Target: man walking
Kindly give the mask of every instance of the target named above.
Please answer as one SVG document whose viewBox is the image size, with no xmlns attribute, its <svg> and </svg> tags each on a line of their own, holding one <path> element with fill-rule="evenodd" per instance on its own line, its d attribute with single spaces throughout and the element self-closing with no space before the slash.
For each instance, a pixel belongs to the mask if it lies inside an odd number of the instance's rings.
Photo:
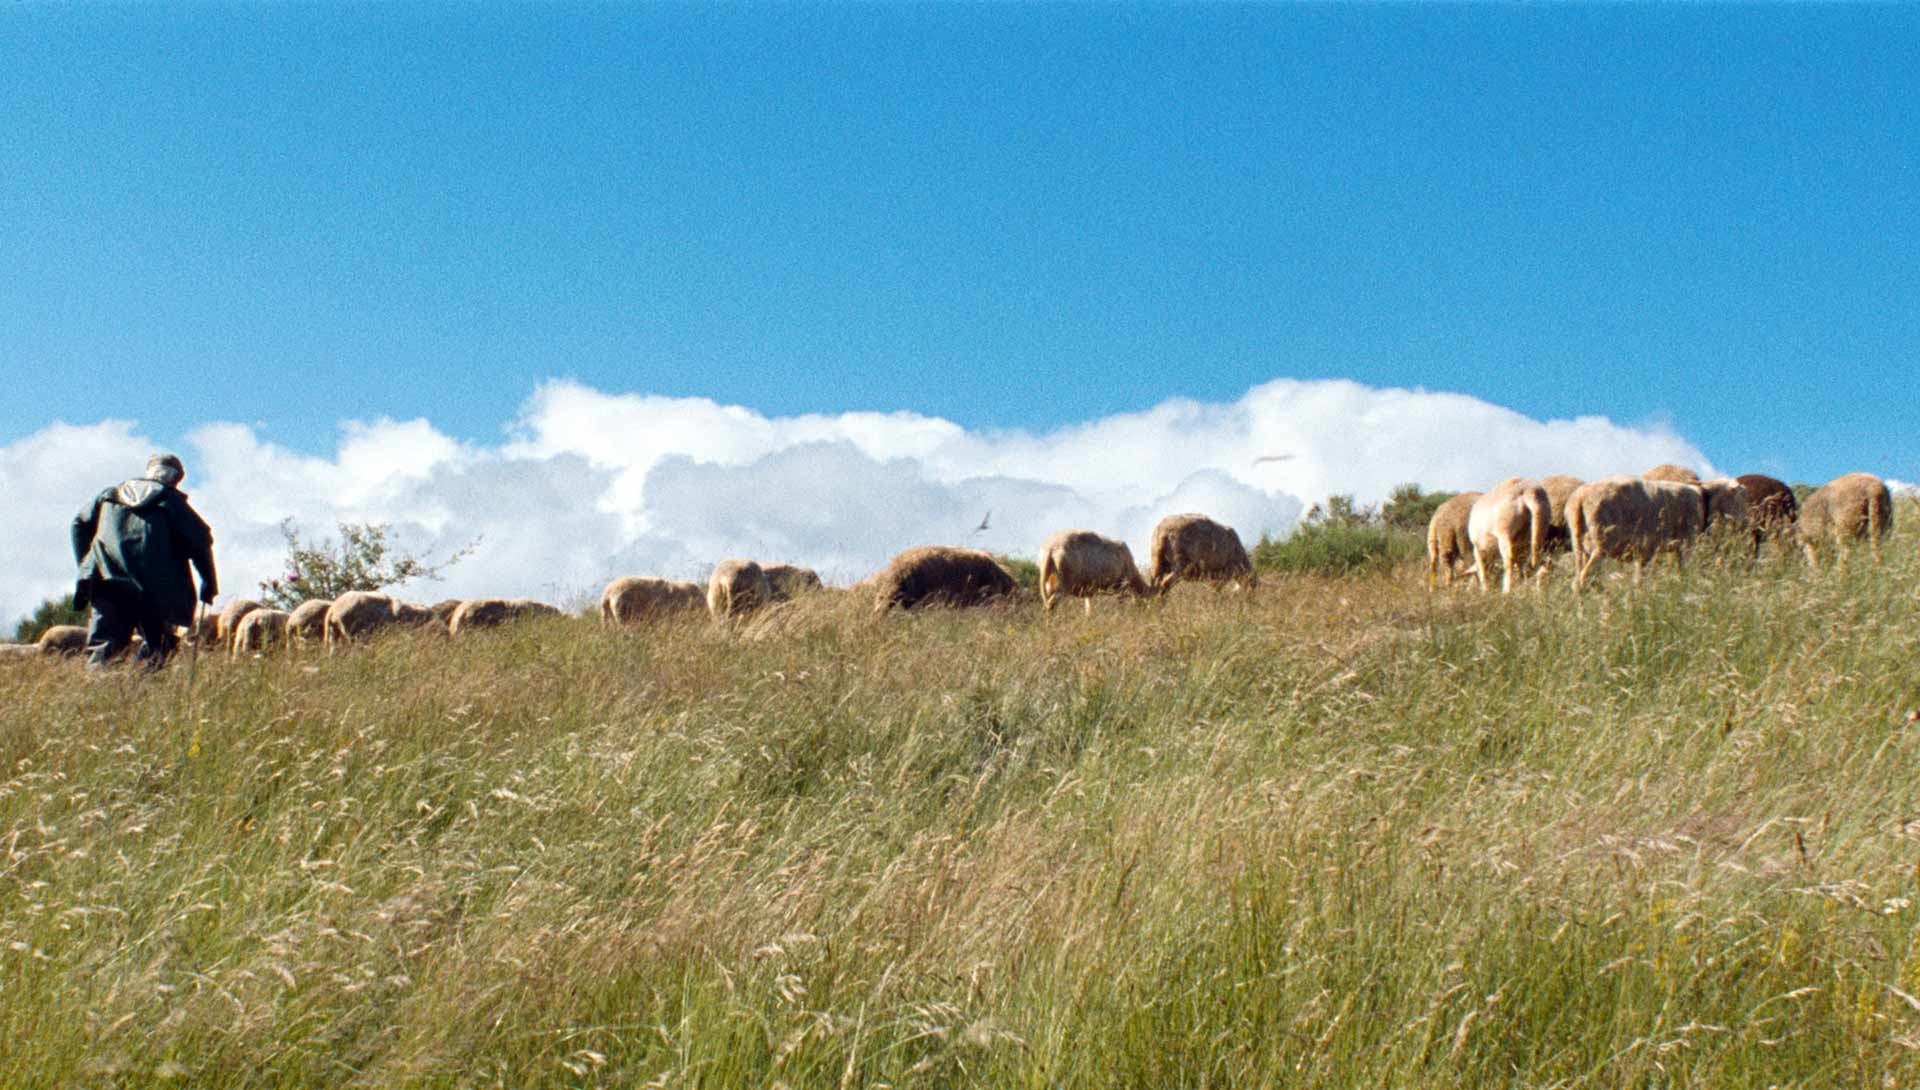
<svg viewBox="0 0 1920 1090">
<path fill-rule="evenodd" d="M 79 570 L 74 597 L 75 608 L 93 607 L 87 642 L 88 670 L 98 669 L 126 649 L 136 628 L 145 642 L 138 656 L 149 669 L 159 669 L 175 646 L 174 626 L 193 623 L 195 593 L 188 564 L 199 572 L 199 601 L 211 604 L 217 593 L 211 530 L 177 487 L 185 475 L 181 461 L 170 453 L 151 457 L 143 476 L 102 491 L 74 519 L 71 538 Z"/>
</svg>

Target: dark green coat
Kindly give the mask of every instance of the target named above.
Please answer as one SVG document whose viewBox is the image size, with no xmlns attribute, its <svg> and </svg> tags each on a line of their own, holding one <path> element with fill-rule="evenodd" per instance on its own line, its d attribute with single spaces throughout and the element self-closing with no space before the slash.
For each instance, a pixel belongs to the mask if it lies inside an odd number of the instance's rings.
<svg viewBox="0 0 1920 1090">
<path fill-rule="evenodd" d="M 74 599 L 76 608 L 87 608 L 92 586 L 105 582 L 128 588 L 164 611 L 169 622 L 183 626 L 193 621 L 195 594 L 188 564 L 199 571 L 204 601 L 217 594 L 211 531 L 180 490 L 151 479 L 134 479 L 102 492 L 74 518 L 71 540 L 79 570 Z"/>
</svg>

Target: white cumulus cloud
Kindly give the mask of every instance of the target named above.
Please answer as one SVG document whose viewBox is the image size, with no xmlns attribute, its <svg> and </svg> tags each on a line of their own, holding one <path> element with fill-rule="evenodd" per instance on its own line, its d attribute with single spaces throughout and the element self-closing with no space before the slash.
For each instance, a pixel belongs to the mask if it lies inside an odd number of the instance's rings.
<svg viewBox="0 0 1920 1090">
<path fill-rule="evenodd" d="M 1198 509 L 1235 526 L 1247 540 L 1288 531 L 1309 503 L 1340 492 L 1370 504 L 1404 481 L 1442 489 L 1481 487 L 1508 476 L 1564 472 L 1587 478 L 1674 462 L 1712 473 L 1704 453 L 1665 426 L 1628 427 L 1597 416 L 1541 421 L 1459 393 L 1370 388 L 1353 382 L 1280 380 L 1256 387 L 1229 404 L 1174 399 L 1148 409 L 1036 432 L 970 430 L 950 421 L 906 412 L 773 416 L 704 399 L 608 393 L 572 381 L 548 381 L 532 393 L 503 444 L 477 445 L 450 438 L 427 420 L 346 422 L 330 456 L 297 452 L 267 441 L 249 426 L 213 420 L 189 433 L 185 457 L 193 502 L 215 528 L 223 590 L 244 595 L 278 573 L 285 553 L 279 523 L 291 516 L 308 536 L 327 536 L 338 522 L 390 522 L 401 548 L 435 559 L 477 539 L 480 544 L 440 582 L 402 588 L 414 597 L 526 595 L 566 602 L 623 573 L 698 578 L 718 558 L 740 555 L 808 564 L 839 583 L 858 579 L 912 544 L 958 543 L 1030 556 L 1053 530 L 1078 526 L 1121 537 L 1144 557 L 1149 527 L 1165 514 Z M 0 485 L 10 501 L 0 532 L 0 620 L 7 624 L 71 585 L 70 519 L 92 493 L 140 471 L 153 446 L 132 422 L 110 420 L 88 425 L 55 423 L 0 449 Z"/>
</svg>

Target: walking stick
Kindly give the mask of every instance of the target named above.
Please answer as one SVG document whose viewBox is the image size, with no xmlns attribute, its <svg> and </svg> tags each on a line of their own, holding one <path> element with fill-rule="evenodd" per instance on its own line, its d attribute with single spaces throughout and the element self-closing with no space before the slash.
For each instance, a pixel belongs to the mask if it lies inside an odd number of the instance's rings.
<svg viewBox="0 0 1920 1090">
<path fill-rule="evenodd" d="M 197 671 L 197 661 L 199 645 L 201 641 L 204 617 L 205 603 L 196 599 L 190 638 L 188 688 L 191 692 Z"/>
</svg>

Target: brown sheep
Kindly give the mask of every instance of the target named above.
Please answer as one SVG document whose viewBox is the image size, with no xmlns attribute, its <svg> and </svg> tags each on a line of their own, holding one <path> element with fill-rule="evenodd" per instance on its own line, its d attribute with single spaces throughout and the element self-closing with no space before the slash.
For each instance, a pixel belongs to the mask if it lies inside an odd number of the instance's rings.
<svg viewBox="0 0 1920 1090">
<path fill-rule="evenodd" d="M 819 575 L 811 569 L 787 564 L 764 566 L 763 571 L 769 583 L 773 599 L 777 601 L 790 600 L 803 594 L 822 589 L 824 585 Z"/>
<path fill-rule="evenodd" d="M 298 644 L 318 642 L 324 640 L 326 615 L 332 601 L 321 599 L 300 603 L 289 615 L 287 627 L 290 642 Z"/>
<path fill-rule="evenodd" d="M 196 614 L 194 624 L 185 631 L 185 637 L 195 649 L 214 649 L 220 646 L 219 634 L 220 617 L 218 612 L 209 612 L 202 608 Z"/>
<path fill-rule="evenodd" d="M 245 653 L 266 651 L 275 646 L 286 646 L 288 639 L 290 614 L 285 611 L 263 607 L 244 614 L 235 626 L 230 654 L 234 659 Z"/>
<path fill-rule="evenodd" d="M 1648 563 L 1662 551 L 1672 552 L 1679 563 L 1684 546 L 1702 531 L 1706 523 L 1708 496 L 1702 489 L 1687 484 L 1618 475 L 1585 484 L 1569 498 L 1567 509 L 1573 556 L 1573 587 L 1581 590 L 1595 565 L 1604 557 L 1634 561 L 1637 582 Z"/>
<path fill-rule="evenodd" d="M 904 551 L 893 558 L 887 567 L 870 579 L 876 594 L 876 613 L 895 607 L 912 609 L 924 604 L 971 606 L 1018 594 L 1018 583 L 991 555 L 981 551 L 947 546 L 923 546 Z"/>
<path fill-rule="evenodd" d="M 723 619 L 748 613 L 773 601 L 773 589 L 763 568 L 753 560 L 729 559 L 717 564 L 710 578 L 706 596 L 707 608 L 715 618 Z"/>
<path fill-rule="evenodd" d="M 40 653 L 48 655 L 77 655 L 84 652 L 87 644 L 88 628 L 74 625 L 54 625 L 45 630 L 35 643 Z"/>
<path fill-rule="evenodd" d="M 1488 567 L 1497 554 L 1503 566 L 1502 593 L 1510 593 L 1516 570 L 1523 580 L 1544 560 L 1545 538 L 1550 520 L 1550 505 L 1546 491 L 1538 481 L 1517 477 L 1505 480 L 1475 500 L 1469 510 L 1468 535 L 1475 560 L 1475 572 L 1482 591 L 1490 590 Z"/>
<path fill-rule="evenodd" d="M 1762 538 L 1781 536 L 1790 531 L 1797 519 L 1798 503 L 1790 486 L 1776 478 L 1759 474 L 1743 474 L 1735 479 L 1746 492 L 1750 519 L 1755 533 L 1756 547 Z"/>
<path fill-rule="evenodd" d="M 648 618 L 705 608 L 704 591 L 697 584 L 646 577 L 628 576 L 613 580 L 604 590 L 600 602 L 601 619 L 607 624 L 632 624 Z"/>
<path fill-rule="evenodd" d="M 453 613 L 447 627 L 449 635 L 458 636 L 465 632 L 494 627 L 513 621 L 535 616 L 560 616 L 562 611 L 548 604 L 528 599 L 509 600 L 493 598 L 464 600 Z"/>
<path fill-rule="evenodd" d="M 1746 490 L 1737 480 L 1730 478 L 1718 478 L 1702 482 L 1699 487 L 1703 494 L 1703 533 L 1718 541 L 1740 541 L 1749 555 L 1756 542 Z"/>
<path fill-rule="evenodd" d="M 1550 519 L 1545 541 L 1545 548 L 1548 555 L 1570 551 L 1571 547 L 1565 512 L 1566 502 L 1569 496 L 1584 483 L 1581 479 L 1564 474 L 1555 474 L 1542 479 L 1540 483 L 1547 493 L 1550 509 Z"/>
<path fill-rule="evenodd" d="M 220 647 L 224 649 L 231 649 L 234 632 L 240 620 L 248 613 L 261 608 L 261 604 L 255 601 L 242 599 L 230 602 L 220 610 L 217 616 L 216 638 Z"/>
<path fill-rule="evenodd" d="M 1676 464 L 1666 463 L 1652 468 L 1641 475 L 1643 480 L 1670 482 L 1697 485 L 1701 483 L 1701 478 L 1692 470 Z"/>
<path fill-rule="evenodd" d="M 350 645 L 354 638 L 388 627 L 418 627 L 437 624 L 437 620 L 427 607 L 399 600 L 386 593 L 356 591 L 340 595 L 328 608 L 323 628 L 325 642 L 330 653 L 344 645 Z"/>
<path fill-rule="evenodd" d="M 1797 532 L 1810 564 L 1818 564 L 1817 547 L 1831 543 L 1837 549 L 1851 540 L 1868 540 L 1879 558 L 1882 539 L 1891 531 L 1893 524 L 1893 505 L 1889 488 L 1878 476 L 1857 471 L 1836 478 L 1807 496 L 1799 508 Z"/>
<path fill-rule="evenodd" d="M 1052 611 L 1060 595 L 1081 596 L 1090 615 L 1094 595 L 1104 591 L 1131 593 L 1137 597 L 1150 595 L 1151 589 L 1139 571 L 1127 544 L 1084 530 L 1067 530 L 1051 535 L 1041 550 L 1039 564 L 1039 590 L 1045 610 Z"/>
<path fill-rule="evenodd" d="M 1452 496 L 1438 506 L 1431 517 L 1427 531 L 1428 572 L 1427 585 L 1430 591 L 1436 588 L 1440 564 L 1445 563 L 1449 587 L 1455 582 L 1457 564 L 1472 557 L 1472 546 L 1467 532 L 1468 516 L 1473 504 L 1483 493 L 1470 491 Z"/>
<path fill-rule="evenodd" d="M 1257 587 L 1258 578 L 1245 548 L 1234 530 L 1201 514 L 1189 513 L 1164 517 L 1153 529 L 1150 541 L 1148 581 L 1157 592 L 1164 593 L 1180 579 L 1198 579 L 1210 583 L 1216 590 L 1228 583 L 1251 591 Z"/>
</svg>

